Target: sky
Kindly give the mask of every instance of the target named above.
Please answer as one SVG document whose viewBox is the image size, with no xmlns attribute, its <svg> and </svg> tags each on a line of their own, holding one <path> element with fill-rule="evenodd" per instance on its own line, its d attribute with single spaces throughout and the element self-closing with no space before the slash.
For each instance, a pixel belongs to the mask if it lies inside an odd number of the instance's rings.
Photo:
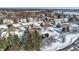
<svg viewBox="0 0 79 59">
<path fill-rule="evenodd" d="M 14 7 L 79 7 L 79 1 L 78 3 L 79 0 L 0 0 L 0 7 L 6 7 L 4 8 L 9 7 L 7 8 Z"/>
</svg>

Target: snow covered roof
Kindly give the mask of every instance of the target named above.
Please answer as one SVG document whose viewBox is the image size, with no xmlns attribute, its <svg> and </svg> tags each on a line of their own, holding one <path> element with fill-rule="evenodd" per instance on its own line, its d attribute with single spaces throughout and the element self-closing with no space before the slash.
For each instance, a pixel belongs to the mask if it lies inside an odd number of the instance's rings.
<svg viewBox="0 0 79 59">
<path fill-rule="evenodd" d="M 8 29 L 7 25 L 2 25 L 4 24 L 0 25 L 0 29 L 4 28 L 2 29 Z"/>
<path fill-rule="evenodd" d="M 13 24 L 12 26 L 16 27 L 20 27 L 22 25 L 18 24 Z"/>
<path fill-rule="evenodd" d="M 71 23 L 71 27 L 78 27 L 79 25 Z"/>
</svg>

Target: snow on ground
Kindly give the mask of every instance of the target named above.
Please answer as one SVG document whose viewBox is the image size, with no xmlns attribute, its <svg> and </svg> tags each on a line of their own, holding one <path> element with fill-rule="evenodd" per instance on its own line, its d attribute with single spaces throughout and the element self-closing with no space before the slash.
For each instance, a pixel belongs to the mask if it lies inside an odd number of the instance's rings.
<svg viewBox="0 0 79 59">
<path fill-rule="evenodd" d="M 62 43 L 58 41 L 54 43 L 52 43 L 52 45 L 45 48 L 41 48 L 41 50 L 50 51 L 50 50 L 54 51 L 55 50 L 59 50 L 65 48 L 71 44 L 79 38 L 79 34 L 66 34 L 65 38 L 65 42 L 63 43 Z"/>
</svg>

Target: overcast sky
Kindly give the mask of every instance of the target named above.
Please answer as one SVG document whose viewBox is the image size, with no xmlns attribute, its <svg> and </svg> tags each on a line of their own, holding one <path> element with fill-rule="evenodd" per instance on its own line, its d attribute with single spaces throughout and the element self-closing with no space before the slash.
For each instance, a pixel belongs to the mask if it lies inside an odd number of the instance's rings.
<svg viewBox="0 0 79 59">
<path fill-rule="evenodd" d="M 54 7 L 75 7 L 75 8 L 79 7 L 79 1 L 78 3 L 79 0 L 0 0 L 0 7 L 9 7 L 7 8 L 12 7 L 51 7 L 49 8 Z"/>
</svg>

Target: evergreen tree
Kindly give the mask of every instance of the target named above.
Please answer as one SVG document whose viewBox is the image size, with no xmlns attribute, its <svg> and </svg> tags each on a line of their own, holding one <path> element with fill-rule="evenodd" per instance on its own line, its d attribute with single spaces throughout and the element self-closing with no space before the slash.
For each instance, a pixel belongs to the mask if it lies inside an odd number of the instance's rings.
<svg viewBox="0 0 79 59">
<path fill-rule="evenodd" d="M 0 38 L 0 51 L 4 51 L 9 44 L 6 40 L 6 38 Z"/>
<path fill-rule="evenodd" d="M 26 34 L 26 39 L 25 46 L 25 50 L 29 51 L 38 50 L 36 51 L 40 50 L 42 39 L 40 35 L 39 35 L 37 31 L 31 32 L 28 31 Z"/>
<path fill-rule="evenodd" d="M 20 50 L 20 46 L 21 48 L 20 43 L 18 36 L 16 35 L 14 35 L 14 36 L 9 33 L 9 35 L 6 39 L 5 37 L 0 39 L 0 50 L 4 50 L 7 51 L 12 50 L 10 51 L 15 50 Z"/>
<path fill-rule="evenodd" d="M 0 19 L 0 24 L 3 24 L 3 19 Z"/>
</svg>

